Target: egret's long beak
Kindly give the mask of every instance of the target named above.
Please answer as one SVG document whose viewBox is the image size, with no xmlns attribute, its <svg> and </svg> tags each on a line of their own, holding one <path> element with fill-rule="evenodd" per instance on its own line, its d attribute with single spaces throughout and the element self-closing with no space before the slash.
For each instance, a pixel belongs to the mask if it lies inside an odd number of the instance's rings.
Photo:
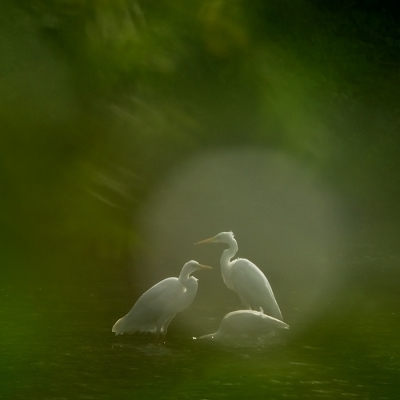
<svg viewBox="0 0 400 400">
<path fill-rule="evenodd" d="M 203 240 L 200 241 L 195 243 L 195 245 L 207 243 L 211 243 L 214 242 L 214 237 L 210 238 Z"/>
<path fill-rule="evenodd" d="M 214 269 L 212 267 L 207 265 L 199 264 L 198 267 L 204 269 Z"/>
</svg>

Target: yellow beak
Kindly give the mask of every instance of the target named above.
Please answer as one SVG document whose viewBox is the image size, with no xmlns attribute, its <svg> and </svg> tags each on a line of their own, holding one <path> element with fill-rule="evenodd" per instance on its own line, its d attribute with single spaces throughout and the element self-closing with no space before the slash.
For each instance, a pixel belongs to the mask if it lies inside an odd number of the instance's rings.
<svg viewBox="0 0 400 400">
<path fill-rule="evenodd" d="M 214 237 L 210 238 L 203 240 L 200 241 L 195 243 L 195 245 L 207 243 L 212 243 L 214 241 Z"/>
<path fill-rule="evenodd" d="M 212 267 L 207 265 L 199 264 L 198 267 L 205 269 L 214 269 Z"/>
</svg>

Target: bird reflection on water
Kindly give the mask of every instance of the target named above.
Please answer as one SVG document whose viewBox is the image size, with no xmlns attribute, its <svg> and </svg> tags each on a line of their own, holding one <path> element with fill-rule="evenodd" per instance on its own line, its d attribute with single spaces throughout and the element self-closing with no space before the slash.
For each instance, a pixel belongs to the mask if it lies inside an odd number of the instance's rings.
<svg viewBox="0 0 400 400">
<path fill-rule="evenodd" d="M 110 347 L 115 351 L 131 355 L 135 358 L 147 357 L 161 359 L 165 358 L 166 362 L 180 359 L 187 360 L 193 357 L 199 357 L 202 359 L 207 359 L 216 355 L 230 354 L 236 358 L 246 358 L 267 352 L 278 352 L 286 346 L 287 338 L 286 332 L 279 332 L 271 330 L 262 334 L 240 335 L 242 336 L 226 335 L 216 340 L 211 338 L 207 340 L 204 336 L 212 336 L 208 335 L 195 337 L 191 337 L 185 332 L 175 329 L 169 333 L 168 337 L 164 342 L 154 341 L 149 334 L 139 334 L 125 337 L 123 342 L 113 342 Z M 209 318 L 208 320 L 204 319 L 201 322 L 206 325 L 216 324 L 213 318 Z"/>
<path fill-rule="evenodd" d="M 149 356 L 158 356 L 156 357 L 165 356 L 171 356 L 176 355 L 176 349 L 164 344 L 165 345 L 160 345 L 160 343 L 152 341 L 148 342 L 147 338 L 136 336 L 132 343 L 117 343 L 119 342 L 112 343 L 112 348 L 116 349 L 132 351 Z"/>
</svg>

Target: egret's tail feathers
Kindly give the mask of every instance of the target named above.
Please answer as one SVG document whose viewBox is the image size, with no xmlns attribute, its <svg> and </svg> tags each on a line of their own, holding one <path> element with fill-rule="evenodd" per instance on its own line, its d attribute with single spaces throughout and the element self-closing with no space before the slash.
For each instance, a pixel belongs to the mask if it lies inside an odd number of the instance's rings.
<svg viewBox="0 0 400 400">
<path fill-rule="evenodd" d="M 147 322 L 131 321 L 125 317 L 119 319 L 114 325 L 111 332 L 115 332 L 116 335 L 121 335 L 125 333 L 127 334 L 131 334 L 135 332 L 146 332 L 157 333 L 157 325 L 151 321 L 151 323 Z"/>
<path fill-rule="evenodd" d="M 263 312 L 272 317 L 281 321 L 283 320 L 283 317 L 279 307 L 277 303 L 274 304 L 270 304 L 264 305 Z"/>
<path fill-rule="evenodd" d="M 124 317 L 121 317 L 113 326 L 111 331 L 115 333 L 115 335 L 119 335 L 123 333 L 121 327 L 122 329 L 122 325 Z"/>
</svg>

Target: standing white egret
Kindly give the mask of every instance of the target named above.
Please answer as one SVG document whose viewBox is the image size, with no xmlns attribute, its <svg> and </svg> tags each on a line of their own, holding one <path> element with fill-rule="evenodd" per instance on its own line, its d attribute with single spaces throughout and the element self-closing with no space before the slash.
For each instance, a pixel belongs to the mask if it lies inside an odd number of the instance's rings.
<svg viewBox="0 0 400 400">
<path fill-rule="evenodd" d="M 116 335 L 120 335 L 124 333 L 143 332 L 152 332 L 164 338 L 167 332 L 168 326 L 177 313 L 181 312 L 190 306 L 196 295 L 198 287 L 197 279 L 189 275 L 198 269 L 212 269 L 212 267 L 200 264 L 193 260 L 188 262 L 184 265 L 178 278 L 174 277 L 166 278 L 150 288 L 138 299 L 128 314 L 118 320 L 114 325 L 112 330 Z"/>
<path fill-rule="evenodd" d="M 225 243 L 229 245 L 229 248 L 223 251 L 220 261 L 222 277 L 224 282 L 228 288 L 236 292 L 239 296 L 244 306 L 248 309 L 259 310 L 261 308 L 269 315 L 277 319 L 282 320 L 282 314 L 276 300 L 271 287 L 267 279 L 261 270 L 254 264 L 246 259 L 239 258 L 235 260 L 231 261 L 232 257 L 237 253 L 238 249 L 237 243 L 232 232 L 222 232 L 213 237 L 196 243 L 196 244 L 211 243 Z"/>
<path fill-rule="evenodd" d="M 240 310 L 229 313 L 223 317 L 217 332 L 199 337 L 199 339 L 208 338 L 206 339 L 225 340 L 239 338 L 252 338 L 255 336 L 265 335 L 279 329 L 288 329 L 289 325 L 277 319 L 264 314 L 261 307 L 260 311 L 246 310 Z"/>
</svg>

